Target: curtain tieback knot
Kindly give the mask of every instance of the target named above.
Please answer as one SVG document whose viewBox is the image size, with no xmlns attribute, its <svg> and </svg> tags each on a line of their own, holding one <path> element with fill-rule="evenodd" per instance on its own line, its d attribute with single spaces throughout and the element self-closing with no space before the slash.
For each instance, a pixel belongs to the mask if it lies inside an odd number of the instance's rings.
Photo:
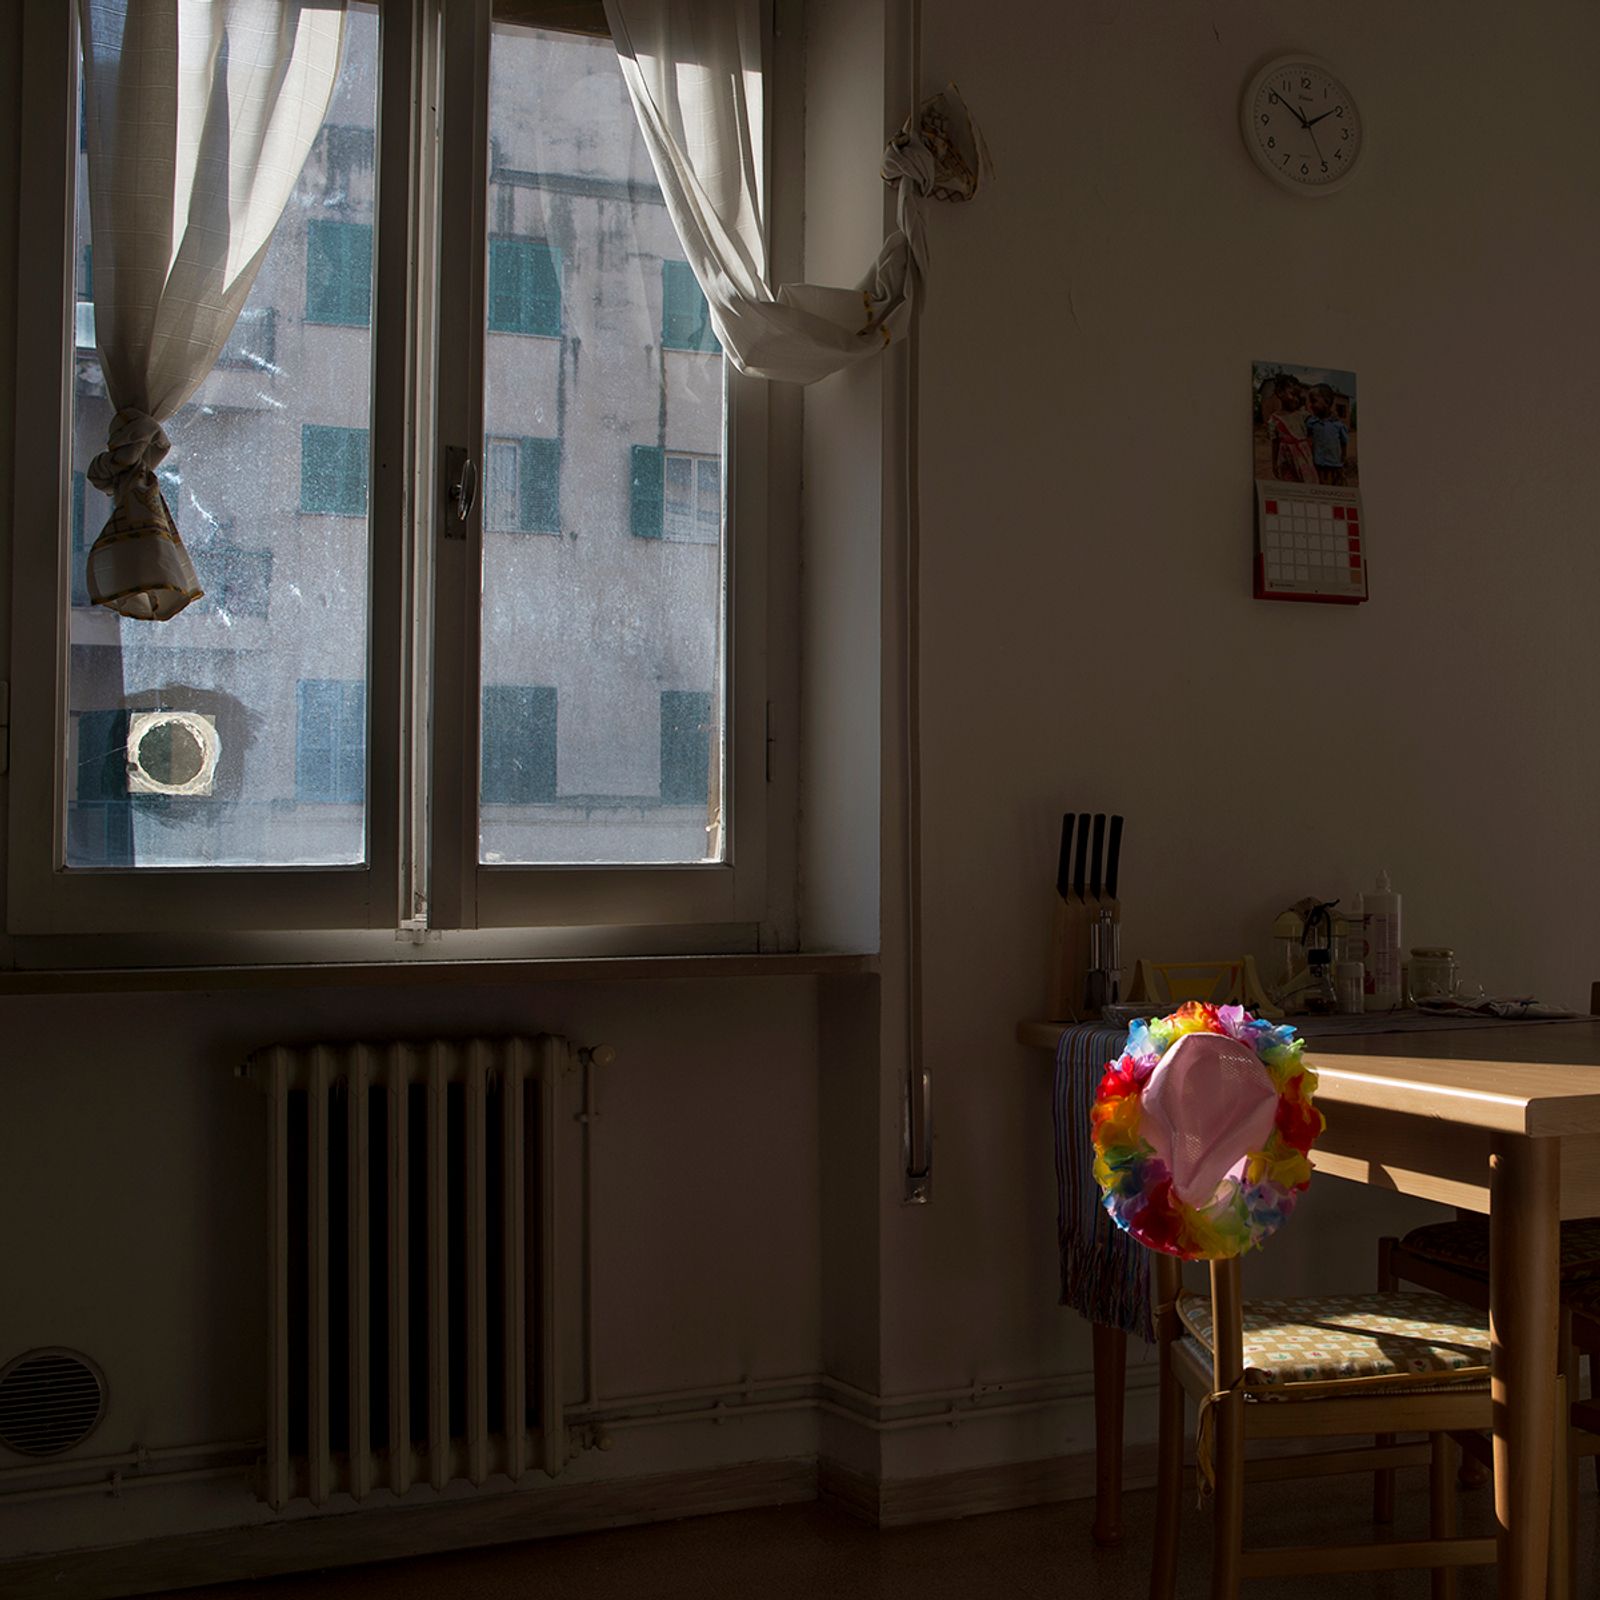
<svg viewBox="0 0 1600 1600">
<path fill-rule="evenodd" d="M 170 440 L 158 421 L 143 411 L 128 406 L 116 412 L 106 447 L 87 467 L 87 480 L 112 499 L 112 514 L 91 550 L 86 564 L 90 600 L 131 618 L 167 621 L 204 593 L 154 472 L 170 450 Z"/>
<path fill-rule="evenodd" d="M 143 411 L 129 407 L 117 411 L 109 433 L 107 449 L 98 454 L 88 466 L 86 475 L 90 483 L 104 494 L 116 498 L 132 475 L 150 474 L 170 451 L 170 440 L 160 423 Z"/>
</svg>

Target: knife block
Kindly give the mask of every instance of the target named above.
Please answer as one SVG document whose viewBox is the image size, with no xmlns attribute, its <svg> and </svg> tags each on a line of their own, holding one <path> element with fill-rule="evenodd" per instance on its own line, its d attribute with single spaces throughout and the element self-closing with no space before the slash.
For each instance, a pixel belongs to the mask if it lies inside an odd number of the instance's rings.
<svg viewBox="0 0 1600 1600">
<path fill-rule="evenodd" d="M 1107 897 L 1058 896 L 1055 903 L 1047 999 L 1048 1018 L 1053 1021 L 1081 1021 L 1100 1014 L 1098 1009 L 1091 1011 L 1086 1002 L 1086 990 L 1090 961 L 1090 927 L 1103 910 L 1110 909 L 1114 924 L 1120 924 L 1120 901 Z"/>
</svg>

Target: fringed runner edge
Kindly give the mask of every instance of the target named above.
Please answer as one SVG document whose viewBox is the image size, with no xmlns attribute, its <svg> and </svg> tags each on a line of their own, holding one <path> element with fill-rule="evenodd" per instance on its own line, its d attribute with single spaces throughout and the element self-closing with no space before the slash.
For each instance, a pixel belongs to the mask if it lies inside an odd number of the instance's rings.
<svg viewBox="0 0 1600 1600">
<path fill-rule="evenodd" d="M 1061 1275 L 1061 1302 L 1091 1321 L 1155 1341 L 1146 1250 L 1115 1225 L 1103 1207 L 1101 1193 L 1094 1177 L 1090 1114 L 1106 1064 L 1120 1057 L 1127 1037 L 1124 1029 L 1086 1024 L 1068 1028 L 1061 1038 L 1056 1057 L 1052 1103 L 1058 1197 L 1058 1233 Z"/>
</svg>

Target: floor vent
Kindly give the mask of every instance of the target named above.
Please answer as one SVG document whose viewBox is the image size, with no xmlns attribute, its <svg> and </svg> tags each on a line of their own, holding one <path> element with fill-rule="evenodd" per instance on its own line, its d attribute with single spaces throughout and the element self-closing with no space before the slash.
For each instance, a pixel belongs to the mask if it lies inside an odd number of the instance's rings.
<svg viewBox="0 0 1600 1600">
<path fill-rule="evenodd" d="M 100 1370 L 82 1354 L 68 1349 L 52 1348 L 27 1351 L 0 1369 L 0 1444 L 17 1453 L 36 1457 L 54 1455 L 71 1449 L 87 1439 L 103 1417 L 106 1400 L 106 1386 Z"/>
</svg>

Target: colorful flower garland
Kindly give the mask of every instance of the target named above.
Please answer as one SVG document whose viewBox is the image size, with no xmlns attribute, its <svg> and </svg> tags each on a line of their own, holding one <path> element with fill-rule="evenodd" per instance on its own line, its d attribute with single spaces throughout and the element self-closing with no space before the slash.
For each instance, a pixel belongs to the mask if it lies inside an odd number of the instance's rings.
<svg viewBox="0 0 1600 1600">
<path fill-rule="evenodd" d="M 1326 1122 L 1312 1102 L 1317 1076 L 1301 1062 L 1304 1042 L 1290 1025 L 1273 1026 L 1237 1006 L 1188 1002 L 1166 1018 L 1132 1023 L 1123 1056 L 1107 1066 L 1091 1116 L 1096 1178 L 1103 1192 L 1105 1207 L 1117 1224 L 1146 1246 L 1186 1259 L 1224 1259 L 1257 1248 L 1285 1221 L 1312 1177 L 1307 1155 Z M 1170 1169 L 1140 1134 L 1142 1093 L 1154 1068 L 1176 1039 L 1196 1031 L 1221 1034 L 1251 1047 L 1262 1062 L 1278 1092 L 1275 1124 L 1262 1149 L 1249 1152 L 1241 1175 L 1224 1178 L 1210 1203 L 1196 1207 L 1174 1194 Z"/>
</svg>

